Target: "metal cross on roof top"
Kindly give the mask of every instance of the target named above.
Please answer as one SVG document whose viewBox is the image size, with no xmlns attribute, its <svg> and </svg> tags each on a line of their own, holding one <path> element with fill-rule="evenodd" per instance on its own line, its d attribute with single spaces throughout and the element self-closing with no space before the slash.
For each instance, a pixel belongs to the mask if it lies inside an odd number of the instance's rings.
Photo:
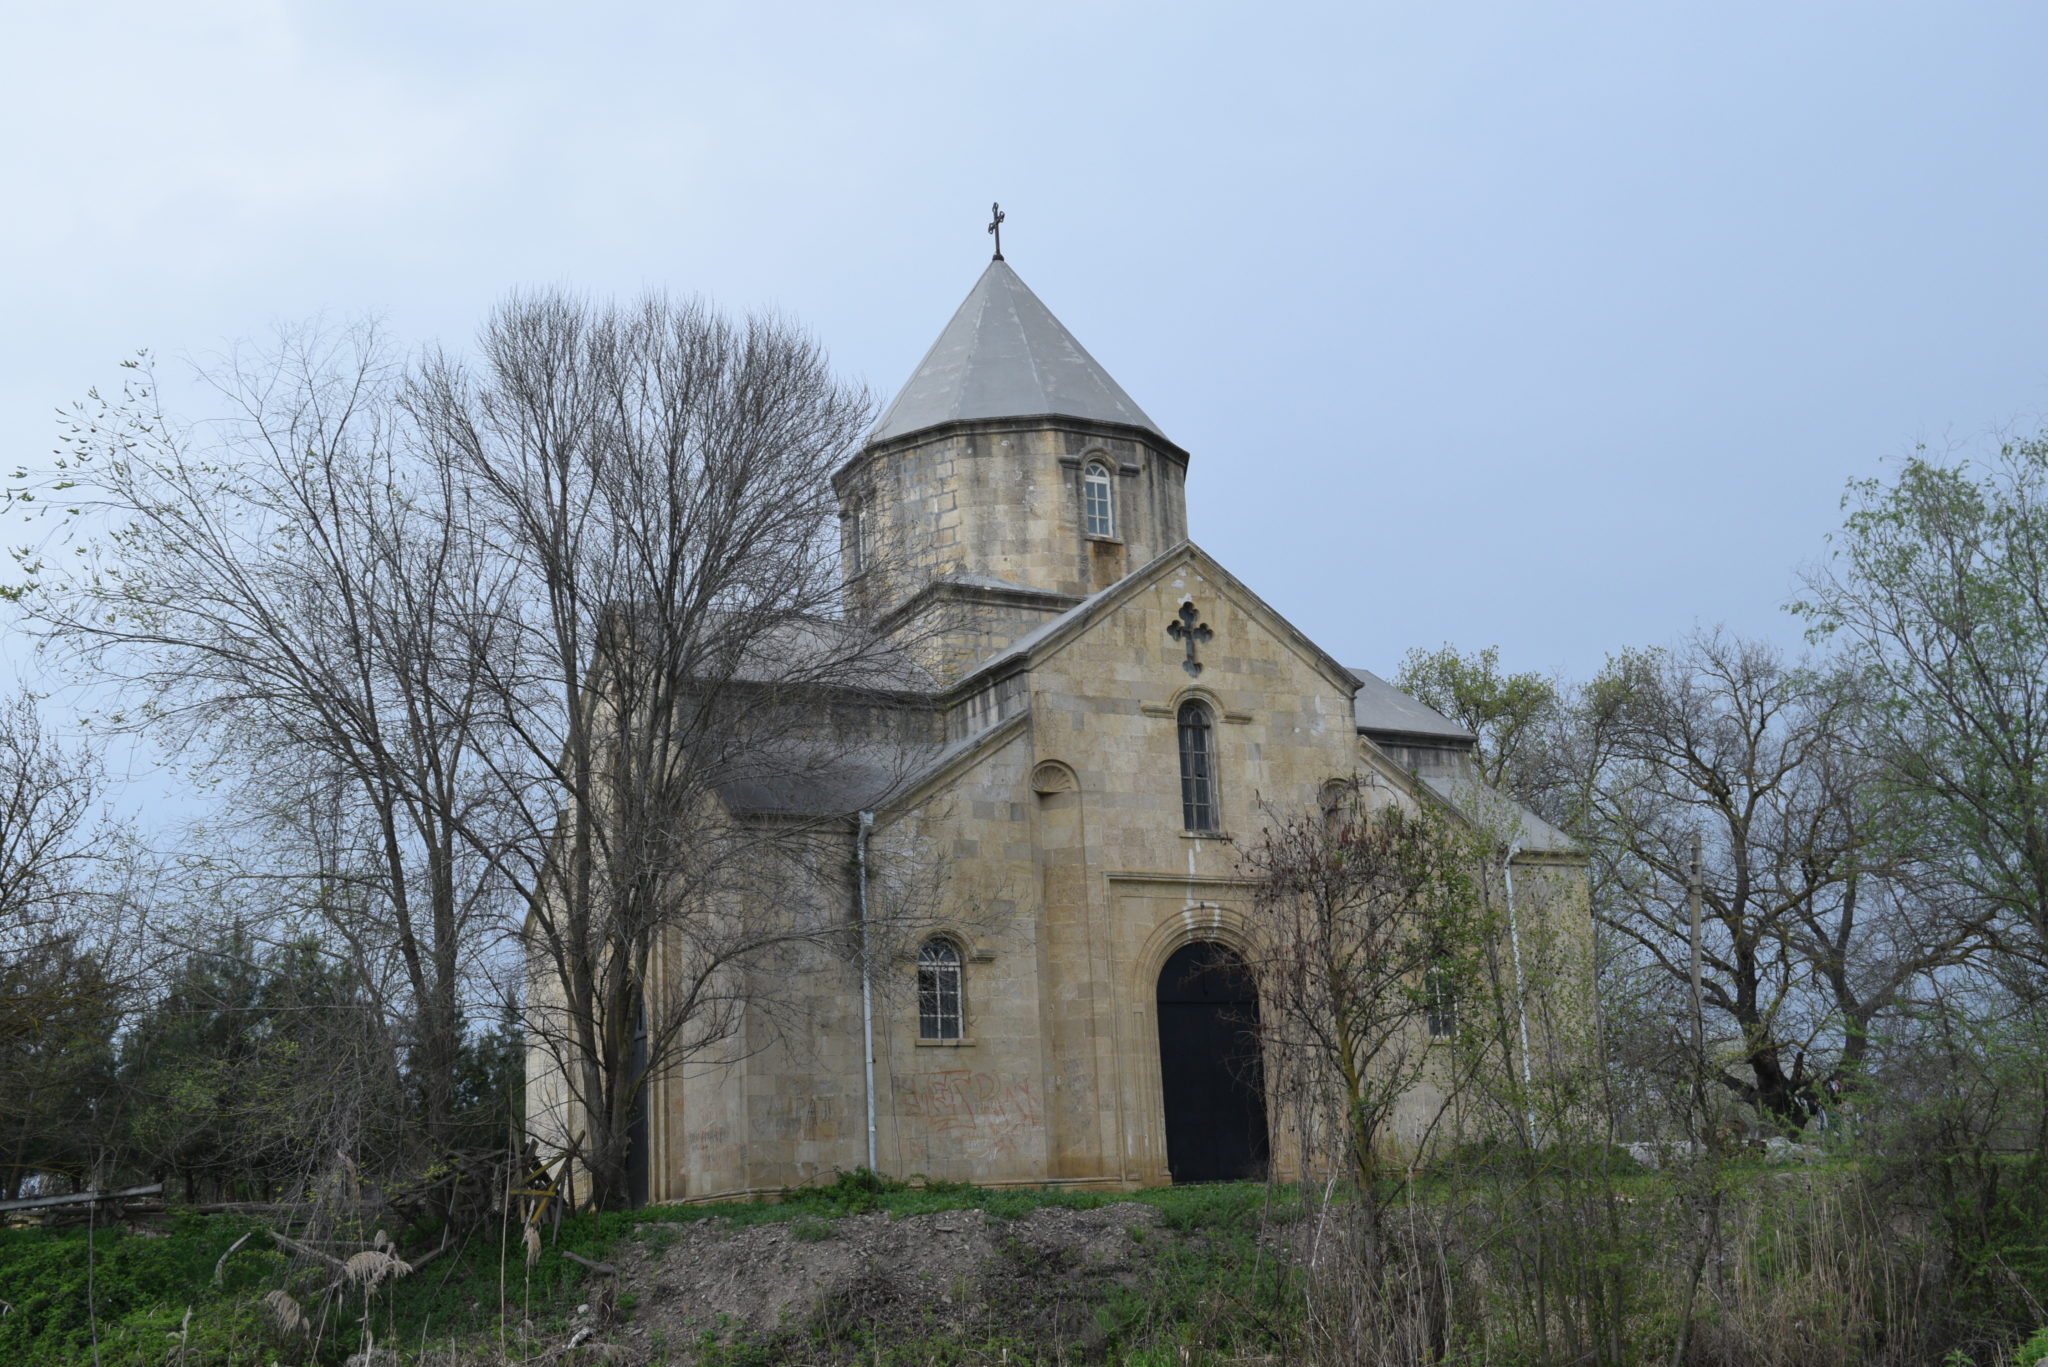
<svg viewBox="0 0 2048 1367">
<path fill-rule="evenodd" d="M 1213 639 L 1213 631 L 1207 624 L 1198 622 L 1199 614 L 1191 600 L 1183 603 L 1175 620 L 1167 625 L 1167 634 L 1177 642 L 1185 642 L 1186 656 L 1182 667 L 1192 677 L 1199 675 L 1203 667 L 1196 657 L 1197 643 Z"/>
<path fill-rule="evenodd" d="M 987 232 L 995 238 L 995 246 L 993 259 L 1000 262 L 1004 259 L 1001 251 L 1000 232 L 1000 227 L 1006 216 L 1000 208 L 999 203 L 991 203 L 992 220 L 987 227 Z"/>
</svg>

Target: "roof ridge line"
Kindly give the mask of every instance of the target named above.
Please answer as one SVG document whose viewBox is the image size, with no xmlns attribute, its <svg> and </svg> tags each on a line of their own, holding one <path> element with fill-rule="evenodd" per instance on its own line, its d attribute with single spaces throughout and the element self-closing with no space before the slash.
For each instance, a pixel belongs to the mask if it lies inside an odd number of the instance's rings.
<svg viewBox="0 0 2048 1367">
<path fill-rule="evenodd" d="M 1151 418 L 1005 261 L 991 261 L 862 443 L 867 447 L 953 422 L 1045 415 L 1128 426 L 1172 444 Z"/>
</svg>

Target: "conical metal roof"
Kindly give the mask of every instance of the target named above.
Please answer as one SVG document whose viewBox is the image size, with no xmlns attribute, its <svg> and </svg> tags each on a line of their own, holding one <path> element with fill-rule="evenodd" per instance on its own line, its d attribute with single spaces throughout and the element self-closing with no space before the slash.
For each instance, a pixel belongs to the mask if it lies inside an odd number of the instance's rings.
<svg viewBox="0 0 2048 1367">
<path fill-rule="evenodd" d="M 1140 427 L 1164 439 L 1164 434 L 1006 264 L 1000 257 L 992 261 L 872 432 L 869 441 L 883 441 L 951 421 L 1056 415 Z"/>
</svg>

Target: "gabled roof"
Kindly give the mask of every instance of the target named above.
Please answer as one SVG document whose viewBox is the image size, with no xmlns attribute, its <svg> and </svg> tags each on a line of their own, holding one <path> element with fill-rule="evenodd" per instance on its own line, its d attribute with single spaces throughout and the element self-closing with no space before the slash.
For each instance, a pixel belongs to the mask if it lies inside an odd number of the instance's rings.
<svg viewBox="0 0 2048 1367">
<path fill-rule="evenodd" d="M 1062 416 L 1140 428 L 1164 440 L 1164 434 L 1006 264 L 993 260 L 870 434 L 869 442 L 881 442 L 952 421 L 1045 416 Z"/>
<path fill-rule="evenodd" d="M 850 622 L 816 616 L 791 617 L 772 623 L 746 637 L 747 623 L 740 622 L 742 651 L 730 677 L 741 682 L 806 685 L 811 687 L 926 696 L 938 692 L 937 681 L 898 644 Z"/>
<path fill-rule="evenodd" d="M 1367 670 L 1351 666 L 1350 672 L 1361 684 L 1354 700 L 1357 726 L 1362 730 L 1375 733 L 1389 733 L 1435 741 L 1440 744 L 1469 746 L 1476 740 L 1472 733 L 1446 718 L 1420 701 Z"/>
<path fill-rule="evenodd" d="M 843 741 L 789 739 L 735 756 L 715 783 L 715 789 L 731 811 L 752 815 L 842 817 L 859 811 L 882 809 L 903 792 L 909 779 L 927 768 L 941 749 L 940 745 L 881 740 Z"/>
<path fill-rule="evenodd" d="M 1492 829 L 1499 837 L 1511 843 L 1519 853 L 1569 855 L 1581 852 L 1571 837 L 1519 802 L 1472 777 L 1441 774 L 1419 776 L 1422 783 L 1434 794 L 1477 827 Z"/>
<path fill-rule="evenodd" d="M 945 743 L 879 739 L 856 742 L 792 740 L 741 758 L 716 786 L 721 797 L 733 811 L 762 816 L 845 817 L 862 810 L 882 812 L 914 805 L 928 789 L 980 754 L 1012 739 L 1022 730 L 1029 713 L 1019 712 L 980 732 Z"/>
<path fill-rule="evenodd" d="M 1357 676 L 1327 653 L 1197 545 L 1186 540 L 1059 615 L 1044 622 L 974 668 L 952 686 L 956 694 L 971 690 L 975 681 L 1005 672 L 1014 663 L 1046 656 L 1108 609 L 1130 598 L 1178 565 L 1191 564 L 1239 602 L 1239 606 L 1265 618 L 1268 625 L 1348 695 L 1358 688 Z"/>
</svg>

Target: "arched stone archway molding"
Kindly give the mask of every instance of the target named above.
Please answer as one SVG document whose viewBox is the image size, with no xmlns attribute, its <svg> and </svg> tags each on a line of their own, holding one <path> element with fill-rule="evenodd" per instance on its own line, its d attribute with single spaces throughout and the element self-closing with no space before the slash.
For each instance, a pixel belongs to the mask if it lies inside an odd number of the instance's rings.
<svg viewBox="0 0 2048 1367">
<path fill-rule="evenodd" d="M 1129 1175 L 1147 1183 L 1169 1181 L 1156 993 L 1159 978 L 1169 958 L 1184 946 L 1203 941 L 1221 944 L 1249 959 L 1250 933 L 1242 907 L 1250 897 L 1250 884 L 1241 879 L 1192 879 L 1110 874 L 1112 899 L 1120 892 L 1179 892 L 1185 900 L 1180 910 L 1161 919 L 1151 928 L 1120 976 L 1129 1027 L 1118 1045 L 1126 1067 L 1124 1078 L 1125 1151 L 1132 1156 L 1134 1169 Z"/>
<path fill-rule="evenodd" d="M 1126 985 L 1135 999 L 1151 992 L 1168 958 L 1186 945 L 1204 940 L 1220 943 L 1242 955 L 1250 951 L 1249 929 L 1243 912 L 1228 902 L 1204 896 L 1190 899 L 1178 914 L 1155 925 L 1144 941 L 1132 967 L 1132 975 Z M 1249 884 L 1234 882 L 1225 886 L 1238 895 L 1230 900 L 1240 902 L 1249 897 Z"/>
<path fill-rule="evenodd" d="M 935 939 L 948 940 L 959 951 L 963 963 L 991 963 L 997 958 L 996 951 L 985 943 L 986 935 L 979 940 L 962 924 L 950 921 L 938 921 L 918 929 L 904 941 L 907 952 L 897 967 L 914 978 L 917 966 L 916 955 L 923 945 Z"/>
<path fill-rule="evenodd" d="M 1190 701 L 1199 701 L 1209 708 L 1212 714 L 1220 723 L 1245 724 L 1253 720 L 1250 713 L 1228 709 L 1221 696 L 1215 690 L 1197 683 L 1181 687 L 1166 702 L 1141 704 L 1140 709 L 1144 715 L 1166 718 L 1177 718 L 1181 706 Z"/>
</svg>

